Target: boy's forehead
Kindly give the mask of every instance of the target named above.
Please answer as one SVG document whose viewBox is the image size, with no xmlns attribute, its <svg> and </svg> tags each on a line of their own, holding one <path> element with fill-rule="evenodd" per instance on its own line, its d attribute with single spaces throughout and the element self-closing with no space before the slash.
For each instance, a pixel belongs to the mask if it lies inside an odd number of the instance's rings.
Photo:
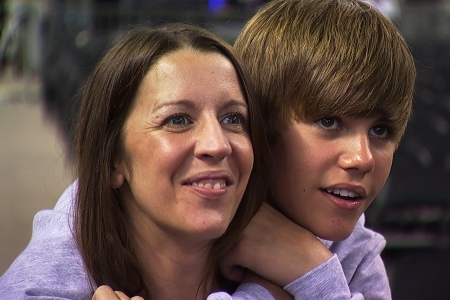
<svg viewBox="0 0 450 300">
<path fill-rule="evenodd" d="M 386 110 L 376 109 L 357 109 L 353 107 L 349 106 L 340 106 L 339 108 L 323 107 L 318 107 L 307 110 L 302 109 L 294 110 L 293 112 L 297 117 L 307 119 L 311 119 L 323 117 L 336 117 L 359 118 L 366 118 L 375 119 L 379 121 L 387 122 L 391 122 L 390 114 Z"/>
<path fill-rule="evenodd" d="M 338 117 L 359 118 L 367 118 L 382 119 L 386 119 L 386 122 L 389 118 L 386 113 L 370 111 L 356 112 L 350 112 L 352 111 L 347 112 L 328 110 L 322 110 L 324 111 L 319 111 L 308 113 L 303 114 L 301 113 L 297 114 L 298 116 L 303 117 L 309 118 L 313 117 L 327 117 L 325 116 L 332 117 Z"/>
</svg>

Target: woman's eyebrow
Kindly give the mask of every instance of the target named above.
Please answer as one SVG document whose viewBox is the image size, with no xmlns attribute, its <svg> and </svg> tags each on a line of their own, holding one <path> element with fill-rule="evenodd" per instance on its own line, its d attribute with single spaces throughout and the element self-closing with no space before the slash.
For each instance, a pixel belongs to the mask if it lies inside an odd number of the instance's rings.
<svg viewBox="0 0 450 300">
<path fill-rule="evenodd" d="M 233 106 L 240 106 L 245 109 L 248 109 L 248 106 L 246 102 L 235 100 L 232 100 L 228 101 L 224 107 L 225 108 L 227 108 Z"/>
<path fill-rule="evenodd" d="M 162 111 L 166 111 L 170 109 L 191 109 L 195 108 L 195 104 L 193 101 L 186 99 L 180 99 L 182 100 L 170 101 L 161 103 L 157 105 L 151 109 L 151 113 L 157 113 Z"/>
<path fill-rule="evenodd" d="M 155 106 L 153 110 L 154 111 L 162 110 L 167 108 L 170 107 L 178 107 L 195 108 L 196 104 L 195 102 L 187 99 L 180 99 L 182 100 L 178 100 L 169 102 L 165 102 Z M 232 99 L 232 100 L 227 101 L 223 107 L 224 108 L 228 108 L 234 106 L 239 106 L 247 110 L 248 106 L 246 102 Z"/>
<path fill-rule="evenodd" d="M 172 101 L 168 102 L 165 102 L 155 106 L 154 109 L 155 110 L 159 110 L 168 107 L 175 106 L 194 107 L 195 107 L 195 103 L 193 101 L 185 99 L 181 99 L 181 100 Z"/>
</svg>

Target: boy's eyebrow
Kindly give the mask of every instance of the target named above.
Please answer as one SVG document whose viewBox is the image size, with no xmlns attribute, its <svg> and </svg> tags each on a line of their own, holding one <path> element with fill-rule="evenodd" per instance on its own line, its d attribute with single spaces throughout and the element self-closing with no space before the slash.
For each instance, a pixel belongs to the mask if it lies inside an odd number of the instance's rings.
<svg viewBox="0 0 450 300">
<path fill-rule="evenodd" d="M 341 117 L 362 118 L 373 118 L 377 123 L 381 123 L 388 124 L 396 122 L 391 118 L 382 113 L 377 113 L 373 112 L 369 113 L 366 112 L 360 113 L 353 115 L 351 113 L 347 114 L 333 113 L 335 112 L 324 113 L 320 113 L 310 114 L 305 116 L 306 119 L 328 118 L 334 117 L 338 118 Z"/>
<path fill-rule="evenodd" d="M 374 112 L 371 114 L 367 114 L 366 116 L 370 118 L 373 118 L 377 121 L 375 122 L 388 123 L 393 123 L 394 121 L 393 119 L 388 117 L 385 113 Z"/>
<path fill-rule="evenodd" d="M 375 119 L 379 122 L 386 123 L 392 123 L 393 121 L 393 120 L 383 115 L 383 116 L 378 117 Z"/>
</svg>

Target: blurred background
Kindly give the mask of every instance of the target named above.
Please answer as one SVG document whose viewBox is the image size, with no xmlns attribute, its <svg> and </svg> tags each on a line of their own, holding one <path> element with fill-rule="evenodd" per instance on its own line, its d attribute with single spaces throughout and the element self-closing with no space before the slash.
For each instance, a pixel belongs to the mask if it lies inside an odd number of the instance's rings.
<svg viewBox="0 0 450 300">
<path fill-rule="evenodd" d="M 72 159 L 73 122 L 80 100 L 79 92 L 91 70 L 106 48 L 130 25 L 141 24 L 155 26 L 174 21 L 192 23 L 207 28 L 232 44 L 244 24 L 265 1 L 261 0 L 1 0 L 0 6 L 0 275 L 6 270 L 14 259 L 26 246 L 31 236 L 32 220 L 36 211 L 52 208 L 62 192 L 73 180 Z M 373 4 L 394 21 L 407 40 L 415 57 L 418 74 L 413 117 L 395 157 L 393 170 L 383 191 L 367 211 L 367 225 L 383 234 L 387 240 L 387 247 L 383 253 L 392 286 L 394 299 L 448 299 L 450 292 L 450 0 L 370 0 Z"/>
</svg>

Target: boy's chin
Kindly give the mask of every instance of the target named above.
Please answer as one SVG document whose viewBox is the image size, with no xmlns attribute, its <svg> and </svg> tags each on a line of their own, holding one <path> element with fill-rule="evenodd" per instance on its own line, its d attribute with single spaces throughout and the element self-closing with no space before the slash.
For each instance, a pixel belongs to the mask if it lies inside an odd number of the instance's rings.
<svg viewBox="0 0 450 300">
<path fill-rule="evenodd" d="M 342 241 L 348 238 L 352 233 L 356 225 L 356 223 L 354 224 L 339 224 L 342 226 L 333 226 L 322 228 L 314 228 L 312 231 L 316 236 L 322 239 L 331 241 L 336 242 Z"/>
</svg>

